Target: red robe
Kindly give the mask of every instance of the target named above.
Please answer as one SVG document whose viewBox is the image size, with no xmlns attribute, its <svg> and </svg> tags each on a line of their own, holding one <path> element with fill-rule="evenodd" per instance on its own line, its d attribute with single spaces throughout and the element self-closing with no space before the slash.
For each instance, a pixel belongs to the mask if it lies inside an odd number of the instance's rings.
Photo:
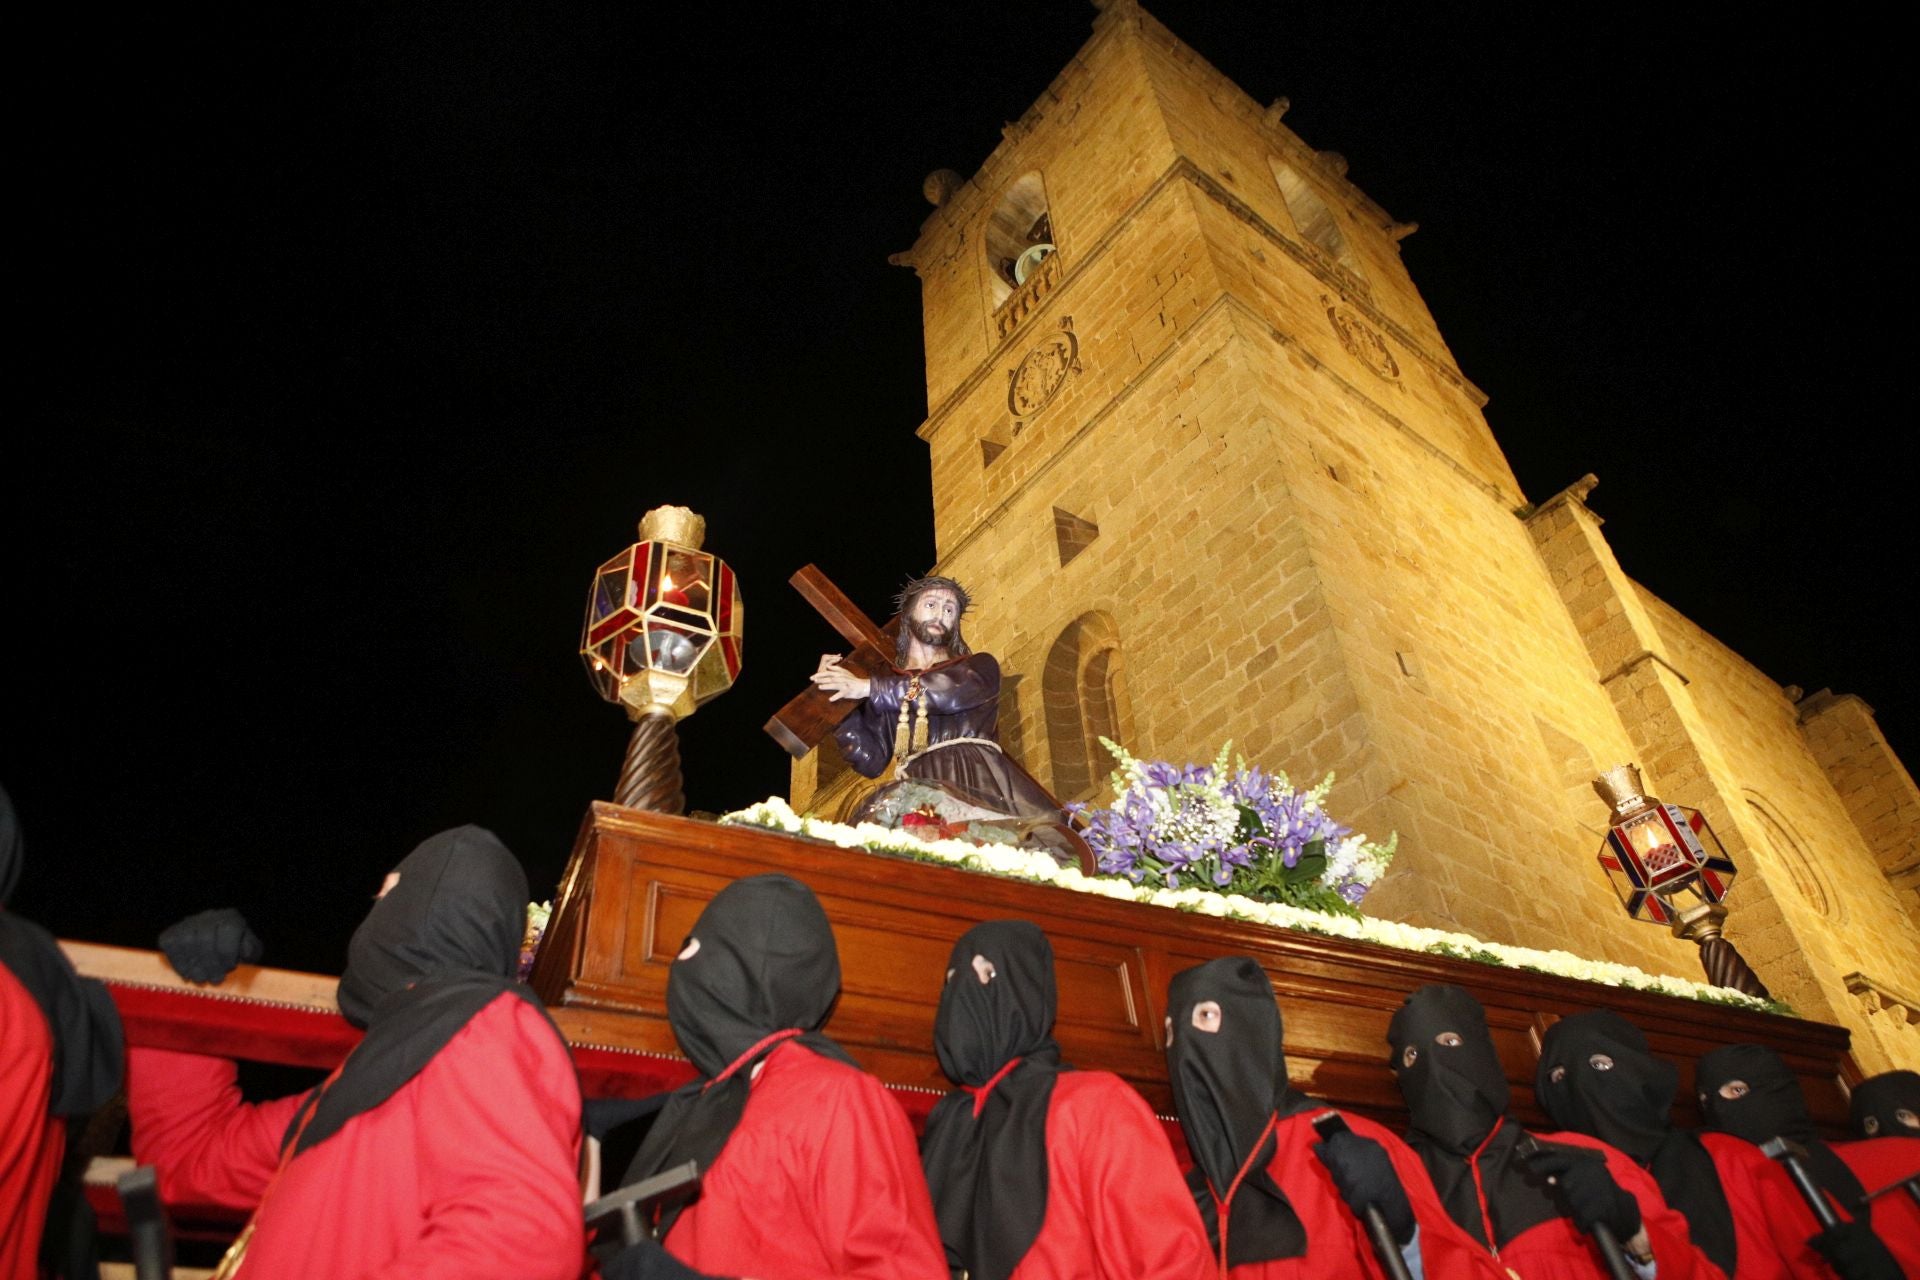
<svg viewBox="0 0 1920 1280">
<path fill-rule="evenodd" d="M 1304 1225 L 1308 1244 L 1304 1256 L 1236 1266 L 1227 1271 L 1215 1261 L 1216 1274 L 1231 1280 L 1307 1280 L 1322 1277 L 1364 1277 L 1368 1280 L 1385 1280 L 1366 1229 L 1341 1197 L 1327 1169 L 1311 1149 L 1319 1139 L 1310 1122 L 1317 1110 L 1282 1118 L 1276 1126 L 1276 1149 L 1267 1169 Z M 1453 1222 L 1437 1196 L 1420 1157 L 1391 1131 L 1363 1117 L 1342 1113 L 1353 1134 L 1379 1142 L 1385 1148 L 1412 1205 L 1419 1228 L 1420 1257 L 1427 1280 L 1507 1280 L 1484 1249 Z"/>
<path fill-rule="evenodd" d="M 1658 1280 L 1722 1280 L 1723 1273 L 1693 1246 L 1685 1218 L 1667 1204 L 1654 1178 L 1623 1153 L 1597 1139 L 1573 1132 L 1534 1132 L 1539 1141 L 1596 1150 L 1604 1156 L 1609 1175 L 1637 1201 L 1657 1267 Z M 1530 1227 L 1493 1253 L 1500 1266 L 1527 1280 L 1608 1280 L 1609 1274 L 1596 1245 L 1566 1217 L 1557 1217 Z M 1479 1198 L 1483 1220 L 1488 1211 L 1483 1193 Z"/>
<path fill-rule="evenodd" d="M 1201 1280 L 1214 1274 L 1204 1227 L 1161 1125 L 1139 1093 L 1117 1076 L 1101 1071 L 1068 1071 L 1057 1075 L 1045 1119 L 1048 1166 L 1047 1209 L 1039 1234 L 1009 1280 Z"/>
<path fill-rule="evenodd" d="M 695 1269 L 714 1275 L 778 1280 L 947 1280 L 945 1257 L 910 1124 L 883 1084 L 858 1069 L 791 1042 L 777 1047 L 758 1068 L 741 1118 L 703 1178 L 700 1194 L 679 1216 L 663 1241 L 670 1253 Z"/>
<path fill-rule="evenodd" d="M 65 1140 L 65 1123 L 51 1115 L 54 1044 L 45 1013 L 10 970 L 0 964 L 0 1280 L 33 1280 L 37 1273 L 37 1258 L 49 1199 L 60 1170 Z"/>
<path fill-rule="evenodd" d="M 1807 1205 L 1779 1165 L 1743 1139 L 1717 1132 L 1702 1132 L 1697 1135 L 1714 1164 L 1734 1222 L 1737 1270 L 1731 1280 L 1832 1280 L 1834 1274 L 1826 1261 L 1806 1243 L 1819 1229 Z"/>
<path fill-rule="evenodd" d="M 1920 1138 L 1886 1137 L 1861 1141 L 1830 1144 L 1834 1152 L 1847 1164 L 1869 1194 L 1904 1178 L 1920 1175 Z M 1909 1277 L 1920 1280 L 1920 1205 L 1903 1190 L 1896 1190 L 1873 1200 L 1871 1222 L 1876 1234 L 1886 1244 Z"/>
<path fill-rule="evenodd" d="M 254 1105 L 242 1102 L 231 1060 L 152 1049 L 129 1049 L 127 1079 L 134 1157 L 158 1167 L 162 1198 L 168 1203 L 258 1212 L 240 1280 L 576 1280 L 586 1264 L 579 1182 L 580 1098 L 577 1076 L 566 1047 L 541 1012 L 509 993 L 484 1006 L 404 1087 L 289 1162 L 275 1180 L 286 1131 L 305 1094 Z"/>
</svg>

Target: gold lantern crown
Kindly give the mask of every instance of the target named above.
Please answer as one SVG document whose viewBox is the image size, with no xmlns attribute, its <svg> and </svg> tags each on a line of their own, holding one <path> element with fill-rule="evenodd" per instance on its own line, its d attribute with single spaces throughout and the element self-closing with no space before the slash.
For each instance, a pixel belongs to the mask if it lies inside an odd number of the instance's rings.
<svg viewBox="0 0 1920 1280">
<path fill-rule="evenodd" d="M 685 506 L 666 505 L 649 510 L 643 517 L 638 526 L 640 540 L 644 542 L 665 542 L 696 550 L 702 546 L 706 527 L 704 518 Z"/>
</svg>

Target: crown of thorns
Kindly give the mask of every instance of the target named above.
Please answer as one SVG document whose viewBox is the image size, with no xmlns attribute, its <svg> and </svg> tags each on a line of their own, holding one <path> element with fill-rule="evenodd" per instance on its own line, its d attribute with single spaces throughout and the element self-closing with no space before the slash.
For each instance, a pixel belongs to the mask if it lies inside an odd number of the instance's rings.
<svg viewBox="0 0 1920 1280">
<path fill-rule="evenodd" d="M 958 603 L 958 616 L 963 616 L 970 607 L 971 602 L 969 594 L 958 582 L 950 578 L 935 575 L 909 580 L 895 598 L 896 611 L 904 612 L 913 600 L 928 590 L 941 589 L 954 593 Z"/>
</svg>

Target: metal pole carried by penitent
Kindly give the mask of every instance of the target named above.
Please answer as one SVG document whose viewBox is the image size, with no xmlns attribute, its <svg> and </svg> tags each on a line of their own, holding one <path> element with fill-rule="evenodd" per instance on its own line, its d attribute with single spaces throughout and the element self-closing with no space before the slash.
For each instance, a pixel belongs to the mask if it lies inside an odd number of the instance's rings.
<svg viewBox="0 0 1920 1280">
<path fill-rule="evenodd" d="M 1376 1205 L 1367 1204 L 1357 1213 L 1369 1235 L 1378 1261 L 1389 1280 L 1412 1280 L 1411 1273 L 1381 1211 Z M 1314 1117 L 1310 1123 L 1323 1142 L 1338 1134 L 1352 1132 L 1337 1111 L 1329 1109 Z"/>
<path fill-rule="evenodd" d="M 1604 1223 L 1595 1223 L 1589 1232 L 1601 1254 L 1612 1280 L 1635 1280 L 1635 1275 L 1621 1242 L 1609 1226 Z M 1532 1136 L 1526 1136 L 1516 1145 L 1516 1149 L 1523 1158 L 1530 1158 L 1542 1149 L 1539 1144 Z"/>
</svg>

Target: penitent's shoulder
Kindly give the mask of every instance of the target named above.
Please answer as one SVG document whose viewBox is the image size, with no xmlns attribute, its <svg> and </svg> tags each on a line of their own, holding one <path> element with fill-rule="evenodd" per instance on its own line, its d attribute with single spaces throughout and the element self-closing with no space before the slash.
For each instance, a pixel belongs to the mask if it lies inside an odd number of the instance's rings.
<svg viewBox="0 0 1920 1280">
<path fill-rule="evenodd" d="M 1148 1126 L 1157 1126 L 1158 1122 L 1144 1097 L 1121 1077 L 1109 1072 L 1093 1070 L 1074 1070 L 1060 1073 L 1056 1078 L 1049 1106 L 1050 1118 L 1056 1123 L 1063 1121 L 1091 1127 L 1110 1127 L 1116 1123 L 1136 1122 Z"/>
</svg>

